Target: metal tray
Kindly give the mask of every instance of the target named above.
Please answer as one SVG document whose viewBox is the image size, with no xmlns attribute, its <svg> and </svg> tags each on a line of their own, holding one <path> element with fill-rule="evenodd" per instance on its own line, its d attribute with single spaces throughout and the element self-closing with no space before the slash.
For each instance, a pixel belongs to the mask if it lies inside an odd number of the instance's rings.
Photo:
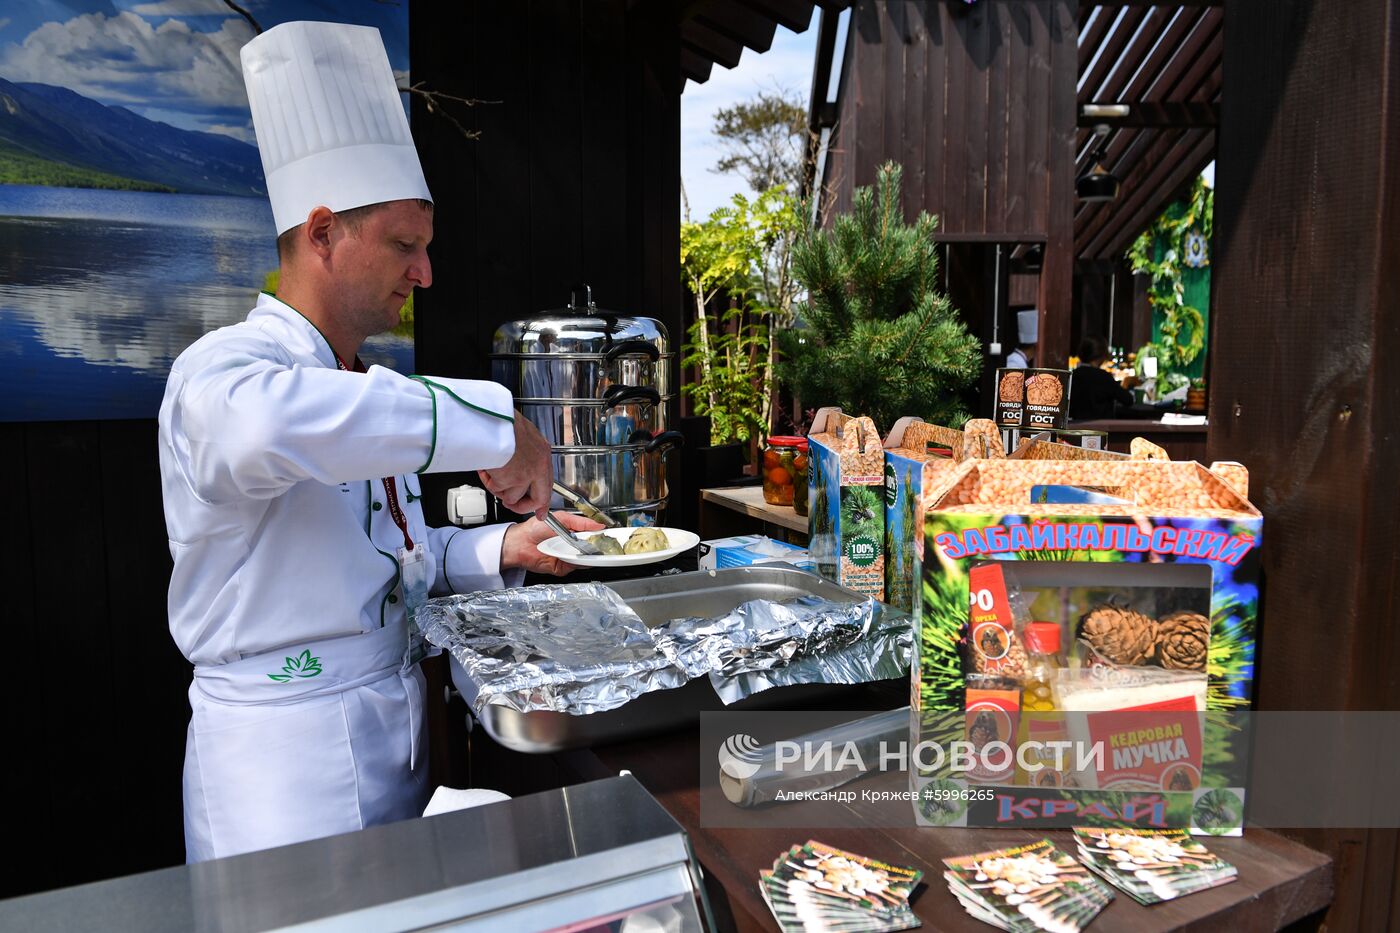
<svg viewBox="0 0 1400 933">
<path fill-rule="evenodd" d="M 614 710 L 583 716 L 540 710 L 525 713 L 499 706 L 489 706 L 477 721 L 497 743 L 520 752 L 541 754 L 622 741 L 696 725 L 703 711 L 809 708 L 825 702 L 829 708 L 846 708 L 863 709 L 869 702 L 870 685 L 812 684 L 771 689 L 725 707 L 706 678 L 697 678 L 678 688 L 645 694 Z M 784 600 L 809 594 L 840 602 L 857 602 L 865 597 L 788 565 L 775 564 L 749 568 L 732 568 L 632 579 L 609 584 L 649 627 L 677 618 L 722 615 L 753 599 Z M 893 706 L 907 701 L 907 681 L 903 679 L 873 685 Z M 455 659 L 450 660 L 453 682 L 470 704 L 477 690 Z"/>
</svg>

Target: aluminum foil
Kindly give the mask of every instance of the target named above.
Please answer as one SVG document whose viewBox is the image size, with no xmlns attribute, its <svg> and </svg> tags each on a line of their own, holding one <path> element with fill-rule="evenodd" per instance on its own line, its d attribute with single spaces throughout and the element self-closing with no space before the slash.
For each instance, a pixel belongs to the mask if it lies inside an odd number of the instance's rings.
<svg viewBox="0 0 1400 933">
<path fill-rule="evenodd" d="M 785 666 L 797 658 L 846 647 L 861 638 L 868 631 L 875 614 L 876 602 L 841 603 L 809 595 L 783 601 L 750 600 L 720 618 L 689 618 L 670 621 L 653 630 L 652 635 L 660 652 L 691 678 L 713 673 L 726 677 Z"/>
<path fill-rule="evenodd" d="M 730 675 L 714 672 L 709 675 L 712 686 L 722 701 L 728 705 L 770 688 L 815 683 L 838 684 L 855 684 L 908 677 L 913 648 L 913 621 L 911 615 L 878 603 L 873 603 L 873 617 L 865 634 L 853 642 L 842 647 L 794 658 L 785 665 L 755 668 Z"/>
<path fill-rule="evenodd" d="M 431 599 L 416 613 L 426 641 L 451 653 L 479 689 L 472 702 L 478 713 L 491 705 L 500 705 L 523 712 L 545 710 L 581 715 L 615 709 L 643 693 L 680 686 L 690 678 L 657 651 L 645 625 L 614 591 L 599 583 L 536 586 Z"/>
</svg>

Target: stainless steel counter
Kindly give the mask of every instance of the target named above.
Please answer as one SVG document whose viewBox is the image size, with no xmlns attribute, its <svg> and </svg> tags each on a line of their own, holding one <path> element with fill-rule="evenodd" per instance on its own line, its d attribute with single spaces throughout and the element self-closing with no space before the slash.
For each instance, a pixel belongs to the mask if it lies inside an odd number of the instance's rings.
<svg viewBox="0 0 1400 933">
<path fill-rule="evenodd" d="M 698 930 L 687 842 L 679 826 L 635 780 L 625 775 L 424 819 L 415 819 L 315 841 L 0 902 L 0 930 L 73 932 L 79 930 L 226 933 L 282 929 L 314 931 L 451 929 L 523 932 L 608 916 L 626 916 L 648 906 L 665 911 L 669 928 Z"/>
</svg>

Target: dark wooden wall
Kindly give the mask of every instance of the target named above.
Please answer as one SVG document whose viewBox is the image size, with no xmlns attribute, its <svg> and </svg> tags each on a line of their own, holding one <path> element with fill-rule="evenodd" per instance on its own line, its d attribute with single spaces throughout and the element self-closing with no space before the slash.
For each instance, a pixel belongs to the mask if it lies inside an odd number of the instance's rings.
<svg viewBox="0 0 1400 933">
<path fill-rule="evenodd" d="M 0 545 L 0 574 L 9 667 L 0 687 L 5 753 L 0 782 L 7 867 L 0 875 L 0 898 L 161 867 L 182 861 L 181 778 L 191 668 L 176 649 L 167 629 L 166 599 L 170 562 L 162 509 L 155 421 L 0 424 L 0 484 L 9 499 L 8 531 Z"/>
<path fill-rule="evenodd" d="M 676 350 L 683 339 L 679 250 L 680 87 L 678 10 L 665 3 L 640 4 L 626 0 L 532 0 L 518 4 L 483 2 L 416 6 L 409 22 L 413 80 L 460 97 L 489 101 L 458 115 L 479 140 L 466 141 L 450 123 L 428 114 L 421 99 L 414 99 L 413 126 L 428 183 L 435 199 L 434 284 L 416 298 L 417 369 L 423 373 L 488 379 L 492 336 L 499 324 L 565 305 L 574 283 L 590 283 L 599 306 L 622 314 L 659 318 L 667 327 Z M 439 492 L 466 479 L 447 475 L 424 483 L 429 520 L 445 521 Z M 669 457 L 675 496 L 683 496 L 682 456 Z"/>
<path fill-rule="evenodd" d="M 940 218 L 940 240 L 983 242 L 1044 242 L 1046 247 L 1040 280 L 1041 358 L 1062 365 L 1069 354 L 1073 266 L 1073 150 L 1077 56 L 1077 5 L 1066 0 L 988 0 L 969 6 L 961 0 L 861 0 L 855 5 L 842 68 L 842 85 L 827 174 L 834 210 L 848 210 L 853 187 L 873 185 L 879 165 L 890 159 L 904 165 L 904 205 L 908 215 L 923 209 Z"/>
<path fill-rule="evenodd" d="M 1400 629 L 1396 626 L 1400 555 L 1400 449 L 1396 432 L 1400 385 L 1394 374 L 1400 354 L 1400 162 L 1400 4 L 1392 0 L 1357 0 L 1341 4 L 1309 0 L 1230 0 L 1226 7 L 1225 94 L 1220 123 L 1213 267 L 1210 458 L 1240 459 L 1251 469 L 1251 498 L 1264 512 L 1263 552 L 1265 579 L 1257 693 L 1261 709 L 1394 710 L 1400 707 Z M 1394 830 L 1335 829 L 1298 832 L 1298 839 L 1329 852 L 1338 865 L 1337 896 L 1326 926 L 1336 930 L 1392 930 L 1400 926 L 1397 863 L 1400 835 Z M 1325 756 L 1328 736 L 1306 736 L 1299 752 Z M 1347 775 L 1337 775 L 1337 793 L 1347 791 Z"/>
</svg>

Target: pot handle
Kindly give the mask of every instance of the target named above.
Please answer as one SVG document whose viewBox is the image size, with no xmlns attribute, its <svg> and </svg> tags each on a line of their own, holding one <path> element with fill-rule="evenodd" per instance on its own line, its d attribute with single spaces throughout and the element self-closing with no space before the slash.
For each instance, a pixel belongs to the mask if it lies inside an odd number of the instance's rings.
<svg viewBox="0 0 1400 933">
<path fill-rule="evenodd" d="M 642 387 L 623 385 L 614 385 L 605 391 L 603 398 L 605 410 L 629 401 L 644 401 L 656 406 L 660 403 L 660 393 L 653 387 Z"/>
<path fill-rule="evenodd" d="M 670 430 L 657 435 L 649 442 L 646 448 L 647 453 L 672 447 L 678 447 L 684 445 L 684 436 L 680 431 Z"/>
<path fill-rule="evenodd" d="M 590 314 L 594 312 L 596 308 L 592 295 L 591 287 L 585 283 L 580 283 L 571 287 L 568 308 L 571 313 L 579 313 Z M 580 292 L 584 295 L 584 303 L 581 307 L 577 301 L 577 297 Z"/>
<path fill-rule="evenodd" d="M 660 351 L 654 344 L 640 340 L 620 342 L 604 353 L 607 362 L 611 363 L 621 356 L 648 356 L 653 363 L 660 359 Z"/>
</svg>

